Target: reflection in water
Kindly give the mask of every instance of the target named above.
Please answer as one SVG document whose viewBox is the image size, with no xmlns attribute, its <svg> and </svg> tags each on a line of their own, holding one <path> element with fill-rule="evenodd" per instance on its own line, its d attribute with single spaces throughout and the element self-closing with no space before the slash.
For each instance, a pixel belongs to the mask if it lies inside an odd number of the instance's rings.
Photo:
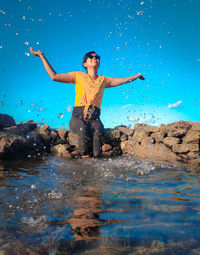
<svg viewBox="0 0 200 255">
<path fill-rule="evenodd" d="M 71 216 L 69 220 L 61 221 L 50 222 L 47 224 L 58 225 L 63 225 L 70 224 L 72 228 L 73 229 L 69 232 L 75 237 L 76 240 L 82 240 L 89 241 L 98 238 L 100 234 L 99 229 L 100 226 L 116 223 L 121 222 L 118 220 L 104 220 L 100 219 L 99 214 L 105 212 L 104 210 L 99 209 L 101 202 L 102 202 L 101 195 L 99 192 L 95 191 L 95 188 L 91 187 L 87 187 L 88 193 L 87 191 L 84 195 L 78 196 L 74 199 L 77 203 L 77 207 L 74 211 L 74 215 Z"/>
<path fill-rule="evenodd" d="M 111 160 L 101 160 L 94 161 L 90 159 L 65 161 L 52 158 L 48 158 L 42 161 L 8 162 L 1 165 L 0 172 L 0 254 L 57 254 L 175 254 L 178 249 L 181 254 L 197 254 L 200 248 L 198 230 L 200 223 L 200 189 L 199 184 L 200 176 L 180 167 L 146 162 L 128 158 L 119 157 Z"/>
</svg>

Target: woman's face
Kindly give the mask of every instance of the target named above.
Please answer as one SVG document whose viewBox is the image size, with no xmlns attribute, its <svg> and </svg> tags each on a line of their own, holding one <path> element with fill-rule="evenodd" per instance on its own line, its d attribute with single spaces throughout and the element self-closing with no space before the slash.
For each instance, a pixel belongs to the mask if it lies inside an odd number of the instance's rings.
<svg viewBox="0 0 200 255">
<path fill-rule="evenodd" d="M 94 57 L 98 57 L 96 53 L 92 53 L 91 55 L 90 53 L 90 57 L 88 57 L 85 63 L 84 62 L 84 66 L 88 69 L 89 68 L 96 68 L 98 69 L 100 65 L 100 59 Z"/>
</svg>

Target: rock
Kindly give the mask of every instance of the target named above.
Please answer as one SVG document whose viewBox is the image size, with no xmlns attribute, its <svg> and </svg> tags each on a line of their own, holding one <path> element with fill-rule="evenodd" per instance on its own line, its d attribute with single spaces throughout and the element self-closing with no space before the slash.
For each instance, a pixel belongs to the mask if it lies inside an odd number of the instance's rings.
<svg viewBox="0 0 200 255">
<path fill-rule="evenodd" d="M 42 153 L 50 151 L 51 140 L 50 136 L 49 136 L 42 134 L 38 133 L 38 130 L 34 130 L 34 131 L 28 133 L 28 134 L 24 140 L 25 145 L 27 150 L 31 153 L 37 152 Z"/>
<path fill-rule="evenodd" d="M 134 146 L 138 143 L 133 140 L 129 139 L 125 141 L 122 141 L 120 145 L 120 146 L 123 154 L 128 155 L 135 155 L 134 151 L 133 150 L 133 146 Z"/>
<path fill-rule="evenodd" d="M 49 125 L 45 124 L 39 128 L 39 132 L 40 134 L 49 135 L 50 134 L 50 130 Z"/>
<path fill-rule="evenodd" d="M 0 114 L 0 130 L 1 130 L 6 127 L 15 126 L 16 124 L 15 120 L 10 115 L 4 114 Z"/>
<path fill-rule="evenodd" d="M 111 129 L 110 136 L 111 140 L 118 139 L 120 138 L 121 134 L 120 135 L 120 130 L 116 129 L 112 130 Z"/>
<path fill-rule="evenodd" d="M 191 160 L 186 163 L 188 163 L 192 166 L 192 170 L 194 170 L 198 171 L 199 174 L 200 164 L 200 158 L 193 158 L 195 159 L 191 159 Z"/>
<path fill-rule="evenodd" d="M 51 149 L 51 153 L 55 156 L 69 159 L 73 157 L 72 156 L 68 150 L 69 149 L 69 145 L 65 144 L 58 144 L 60 145 L 52 146 Z"/>
<path fill-rule="evenodd" d="M 23 139 L 22 141 L 18 135 L 8 134 L 1 132 L 0 133 L 0 159 L 2 158 L 6 158 L 10 155 L 14 153 L 17 154 L 19 154 L 22 149 L 23 147 L 24 149 L 24 144 Z"/>
<path fill-rule="evenodd" d="M 68 135 L 68 133 L 69 131 L 65 129 L 58 129 L 58 134 L 61 139 L 65 141 Z"/>
<path fill-rule="evenodd" d="M 107 147 L 105 151 L 102 147 L 102 156 L 108 157 L 113 156 L 118 156 L 122 154 L 122 150 L 121 149 L 119 145 L 119 147 L 115 147 L 113 148 L 110 146 L 108 146 L 108 149 Z"/>
<path fill-rule="evenodd" d="M 200 157 L 200 154 L 197 152 L 190 152 L 187 154 L 188 158 L 195 159 Z"/>
<path fill-rule="evenodd" d="M 134 131 L 135 129 L 133 136 L 133 140 L 138 143 L 141 143 L 143 139 L 149 136 L 151 136 L 151 134 L 155 132 L 159 132 L 159 128 L 154 126 L 151 126 L 146 124 L 142 124 L 136 123 L 134 126 Z M 153 138 L 154 140 L 154 137 L 150 138 L 152 139 Z"/>
<path fill-rule="evenodd" d="M 79 147 L 77 146 L 79 146 L 78 141 L 78 135 L 75 134 L 71 132 L 69 132 L 68 137 L 68 141 L 71 146 Z"/>
<path fill-rule="evenodd" d="M 140 129 L 136 129 L 132 137 L 132 140 L 138 143 L 141 143 L 144 138 L 147 137 L 148 137 L 149 133 L 147 130 L 142 129 L 138 128 Z"/>
<path fill-rule="evenodd" d="M 108 144 L 104 144 L 102 147 L 102 152 L 107 152 L 112 150 L 112 146 Z"/>
<path fill-rule="evenodd" d="M 160 132 L 167 133 L 168 131 L 168 126 L 164 124 L 161 124 L 160 127 Z"/>
<path fill-rule="evenodd" d="M 128 138 L 128 136 L 124 134 L 120 137 L 120 141 L 126 141 Z"/>
<path fill-rule="evenodd" d="M 23 136 L 28 135 L 26 134 L 36 129 L 37 127 L 37 123 L 33 122 L 29 122 L 31 123 L 20 124 L 15 126 L 4 128 L 3 132 L 16 135 Z"/>
<path fill-rule="evenodd" d="M 122 126 L 118 126 L 114 128 L 117 129 L 124 134 L 128 136 L 133 134 L 134 132 L 134 130 L 130 128 L 129 128 L 126 126 L 120 125 Z"/>
<path fill-rule="evenodd" d="M 151 137 L 146 137 L 142 140 L 141 145 L 145 145 L 149 146 L 150 145 L 154 145 L 155 144 L 155 140 Z"/>
<path fill-rule="evenodd" d="M 168 124 L 167 123 L 167 127 L 170 129 L 187 129 L 187 130 L 191 129 L 192 125 L 192 122 L 190 121 L 179 121 L 175 122 L 172 123 Z"/>
<path fill-rule="evenodd" d="M 168 137 L 172 137 L 181 138 L 185 136 L 187 132 L 187 129 L 171 129 L 173 130 L 169 130 L 168 133 Z"/>
<path fill-rule="evenodd" d="M 104 129 L 104 133 L 102 137 L 103 144 L 102 149 L 102 155 L 106 157 L 115 156 L 123 154 L 154 161 L 165 162 L 173 162 L 180 161 L 200 165 L 200 122 L 180 121 L 165 125 L 163 124 L 159 127 L 136 123 L 133 129 L 121 125 L 113 129 L 111 128 Z M 40 128 L 38 123 L 31 121 L 17 125 L 13 122 L 12 117 L 3 116 L 10 119 L 10 124 L 5 124 L 1 133 L 0 131 L 0 159 L 15 157 L 20 158 L 34 157 L 41 154 L 50 152 L 55 156 L 61 157 L 69 159 L 79 157 L 80 153 L 78 150 L 78 136 L 70 131 L 65 129 L 52 130 L 48 125 L 44 125 Z M 89 144 L 89 149 L 92 156 L 92 143 Z M 0 117 L 3 117 L 2 113 Z M 8 126 L 12 124 L 16 125 Z"/>
<path fill-rule="evenodd" d="M 81 156 L 81 155 L 80 151 L 76 150 L 71 153 L 72 157 L 76 157 L 74 158 L 79 157 Z"/>
<path fill-rule="evenodd" d="M 119 139 L 120 137 L 120 131 L 117 129 L 106 128 L 105 130 L 104 128 L 103 138 L 103 142 L 106 143 L 110 143 L 116 139 Z"/>
<path fill-rule="evenodd" d="M 50 136 L 52 140 L 56 140 L 58 136 L 58 133 L 56 131 L 52 130 L 50 133 Z"/>
<path fill-rule="evenodd" d="M 141 159 L 147 159 L 152 161 L 163 162 L 171 162 L 171 163 L 180 159 L 179 157 L 164 145 L 162 144 L 146 145 L 148 144 L 135 144 L 137 145 L 130 146 L 130 150 L 125 154 L 129 155 L 133 155 Z M 126 147 L 125 150 L 126 152 Z M 123 151 L 124 153 L 124 150 Z"/>
<path fill-rule="evenodd" d="M 176 122 L 169 124 L 167 124 L 167 128 L 168 136 L 181 138 L 185 136 L 188 130 L 192 128 L 191 122 L 183 121 L 178 121 L 180 122 Z"/>
<path fill-rule="evenodd" d="M 184 143 L 195 143 L 199 144 L 200 140 L 200 131 L 190 130 L 189 130 L 183 140 Z"/>
<path fill-rule="evenodd" d="M 167 145 L 166 146 L 171 148 L 173 145 L 180 143 L 180 140 L 178 138 L 174 137 L 165 137 L 163 140 L 163 144 Z"/>
<path fill-rule="evenodd" d="M 49 151 L 51 141 L 50 137 L 40 134 L 39 134 L 37 129 L 24 135 L 23 136 L 15 135 L 11 133 L 4 132 L 0 132 L 0 158 L 24 158 L 28 156 L 29 155 L 40 155 Z"/>
<path fill-rule="evenodd" d="M 200 122 L 192 122 L 192 126 L 191 130 L 200 131 Z"/>
<path fill-rule="evenodd" d="M 181 153 L 186 154 L 184 153 L 193 152 L 198 152 L 199 150 L 199 145 L 197 144 L 188 144 L 182 143 L 184 144 L 176 144 L 172 146 L 173 153 L 174 152 L 179 154 Z"/>
<path fill-rule="evenodd" d="M 155 126 L 151 126 L 146 124 L 142 124 L 136 123 L 134 126 L 134 130 L 138 129 L 142 129 L 146 131 L 147 133 L 151 132 L 151 133 L 155 132 L 159 132 L 160 130 L 160 128 Z"/>
<path fill-rule="evenodd" d="M 102 138 L 102 143 L 105 144 L 109 144 L 113 147 L 117 147 L 115 146 L 119 147 L 120 143 L 120 139 L 121 133 L 118 129 L 104 129 L 104 132 Z"/>
<path fill-rule="evenodd" d="M 104 151 L 102 152 L 102 156 L 107 157 L 109 157 L 113 156 L 114 152 L 112 150 L 110 151 Z"/>
<path fill-rule="evenodd" d="M 155 132 L 151 134 L 151 136 L 154 140 L 155 139 L 156 142 L 158 143 L 162 142 L 165 137 L 167 133 L 163 131 L 161 132 L 160 130 L 159 132 Z"/>
</svg>

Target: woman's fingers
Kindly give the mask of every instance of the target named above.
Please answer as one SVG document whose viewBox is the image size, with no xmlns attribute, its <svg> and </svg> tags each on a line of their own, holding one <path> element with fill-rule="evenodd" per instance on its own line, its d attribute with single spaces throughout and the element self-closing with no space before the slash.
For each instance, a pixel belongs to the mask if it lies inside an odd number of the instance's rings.
<svg viewBox="0 0 200 255">
<path fill-rule="evenodd" d="M 38 56 L 40 56 L 42 54 L 40 50 L 37 51 L 39 52 L 34 51 L 32 47 L 30 47 L 30 51 L 33 55 Z"/>
<path fill-rule="evenodd" d="M 31 49 L 29 49 L 32 54 L 34 53 L 32 52 L 34 52 L 32 47 L 29 48 Z"/>
<path fill-rule="evenodd" d="M 145 80 L 145 79 L 141 73 L 139 73 L 138 76 L 139 79 L 144 80 Z"/>
</svg>

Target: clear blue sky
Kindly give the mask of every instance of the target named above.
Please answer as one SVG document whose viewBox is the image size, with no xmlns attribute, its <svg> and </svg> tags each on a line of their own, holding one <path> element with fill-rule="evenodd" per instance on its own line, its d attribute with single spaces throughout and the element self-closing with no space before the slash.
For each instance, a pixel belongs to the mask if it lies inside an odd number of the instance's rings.
<svg viewBox="0 0 200 255">
<path fill-rule="evenodd" d="M 101 65 L 98 73 L 111 77 L 125 77 L 141 72 L 146 78 L 145 82 L 140 80 L 118 87 L 105 90 L 102 104 L 101 117 L 105 127 L 112 127 L 122 124 L 133 126 L 135 122 L 146 123 L 153 125 L 181 120 L 200 121 L 200 101 L 199 97 L 200 91 L 199 76 L 200 66 L 200 21 L 199 16 L 200 0 L 78 0 L 0 0 L 0 113 L 6 113 L 12 115 L 16 121 L 26 121 L 31 119 L 39 122 L 43 121 L 53 127 L 62 127 L 67 128 L 71 115 L 71 109 L 74 103 L 75 95 L 74 85 L 54 82 L 49 77 L 44 68 L 40 59 L 29 54 L 29 46 L 42 51 L 57 72 L 84 71 L 81 65 L 84 54 L 91 50 L 95 50 L 101 57 Z"/>
</svg>

